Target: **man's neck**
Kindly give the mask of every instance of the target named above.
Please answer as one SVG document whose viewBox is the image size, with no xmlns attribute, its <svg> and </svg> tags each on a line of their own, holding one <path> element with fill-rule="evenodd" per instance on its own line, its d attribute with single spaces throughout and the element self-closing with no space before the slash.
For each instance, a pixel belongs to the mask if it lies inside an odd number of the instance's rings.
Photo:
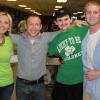
<svg viewBox="0 0 100 100">
<path fill-rule="evenodd" d="M 100 28 L 100 24 L 92 26 L 90 26 L 90 34 L 95 34 Z"/>
</svg>

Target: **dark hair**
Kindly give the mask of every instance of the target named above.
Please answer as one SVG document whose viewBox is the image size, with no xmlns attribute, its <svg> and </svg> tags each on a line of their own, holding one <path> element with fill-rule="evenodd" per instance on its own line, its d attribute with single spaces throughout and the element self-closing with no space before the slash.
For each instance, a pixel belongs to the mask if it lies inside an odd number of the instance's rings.
<svg viewBox="0 0 100 100">
<path fill-rule="evenodd" d="M 58 10 L 55 12 L 55 19 L 62 17 L 66 15 L 68 15 L 71 19 L 71 13 L 68 8 L 62 8 Z"/>
<path fill-rule="evenodd" d="M 26 26 L 27 24 L 27 20 L 31 17 L 36 17 L 40 19 L 41 25 L 42 23 L 42 21 L 40 16 L 35 14 L 30 14 L 26 19 Z"/>
<path fill-rule="evenodd" d="M 39 17 L 41 21 L 41 19 L 40 16 L 35 14 L 29 14 L 26 19 L 26 23 L 29 17 Z"/>
</svg>

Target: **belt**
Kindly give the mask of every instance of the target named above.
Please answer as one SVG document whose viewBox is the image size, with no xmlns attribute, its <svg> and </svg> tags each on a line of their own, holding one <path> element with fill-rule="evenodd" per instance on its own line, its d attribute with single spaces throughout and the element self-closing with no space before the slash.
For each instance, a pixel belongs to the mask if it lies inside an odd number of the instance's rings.
<svg viewBox="0 0 100 100">
<path fill-rule="evenodd" d="M 39 79 L 35 80 L 28 80 L 17 77 L 17 79 L 25 83 L 25 84 L 32 85 L 42 83 L 44 82 L 44 76 L 40 77 Z"/>
</svg>

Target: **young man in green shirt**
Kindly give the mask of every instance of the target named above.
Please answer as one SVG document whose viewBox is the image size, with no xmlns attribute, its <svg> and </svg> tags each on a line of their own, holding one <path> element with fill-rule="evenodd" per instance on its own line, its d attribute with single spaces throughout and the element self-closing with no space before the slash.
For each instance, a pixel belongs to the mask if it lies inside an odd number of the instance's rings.
<svg viewBox="0 0 100 100">
<path fill-rule="evenodd" d="M 53 96 L 53 100 L 82 100 L 83 90 L 83 66 L 81 58 L 81 44 L 83 37 L 84 39 L 85 33 L 86 33 L 88 28 L 87 27 L 83 25 L 83 27 L 76 27 L 78 26 L 72 27 L 70 28 L 72 22 L 71 15 L 68 9 L 62 8 L 55 13 L 56 21 L 55 21 L 58 26 L 62 32 L 60 33 L 62 34 L 58 34 L 49 45 L 48 54 L 51 56 L 55 55 L 59 56 L 62 60 L 63 62 L 60 66 L 58 70 L 58 71 L 55 84 L 54 86 L 53 93 L 52 98 Z"/>
</svg>

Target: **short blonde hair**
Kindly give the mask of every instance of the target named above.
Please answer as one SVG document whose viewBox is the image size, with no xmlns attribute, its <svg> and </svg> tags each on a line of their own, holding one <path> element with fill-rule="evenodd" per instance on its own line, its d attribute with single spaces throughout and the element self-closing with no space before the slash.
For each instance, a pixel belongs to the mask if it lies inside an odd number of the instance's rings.
<svg viewBox="0 0 100 100">
<path fill-rule="evenodd" d="M 94 0 L 87 2 L 84 7 L 84 11 L 86 11 L 88 6 L 91 5 L 95 5 L 100 7 L 100 1 L 99 1 Z"/>
<path fill-rule="evenodd" d="M 87 6 L 91 5 L 95 5 L 100 7 L 100 2 L 96 0 L 91 0 L 93 1 L 90 0 L 90 1 L 86 3 L 84 7 L 84 12 L 85 10 L 86 12 Z"/>
<path fill-rule="evenodd" d="M 26 20 L 21 20 L 18 25 L 18 30 L 21 34 L 22 33 L 26 31 Z"/>
<path fill-rule="evenodd" d="M 0 12 L 0 16 L 4 15 L 8 17 L 9 21 L 9 26 L 8 33 L 11 33 L 12 29 L 12 19 L 11 15 L 7 12 Z"/>
</svg>

